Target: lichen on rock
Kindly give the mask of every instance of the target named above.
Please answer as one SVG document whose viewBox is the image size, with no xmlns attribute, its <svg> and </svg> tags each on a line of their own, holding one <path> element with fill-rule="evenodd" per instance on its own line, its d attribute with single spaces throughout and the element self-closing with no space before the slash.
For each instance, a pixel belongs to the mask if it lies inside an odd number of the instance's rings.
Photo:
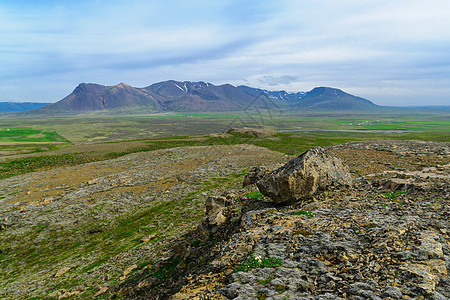
<svg viewBox="0 0 450 300">
<path fill-rule="evenodd" d="M 310 197 L 320 189 L 335 185 L 351 185 L 351 176 L 347 168 L 340 159 L 330 154 L 324 148 L 316 147 L 293 159 L 283 166 L 273 171 L 265 176 L 257 182 L 258 189 L 265 195 L 269 197 L 276 203 L 291 203 L 306 197 Z"/>
</svg>

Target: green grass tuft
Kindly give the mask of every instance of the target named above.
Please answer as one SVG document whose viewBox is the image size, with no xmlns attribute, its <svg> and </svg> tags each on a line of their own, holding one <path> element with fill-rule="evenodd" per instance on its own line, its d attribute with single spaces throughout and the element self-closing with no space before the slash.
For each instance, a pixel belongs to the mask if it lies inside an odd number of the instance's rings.
<svg viewBox="0 0 450 300">
<path fill-rule="evenodd" d="M 303 210 L 299 210 L 301 211 L 294 212 L 293 215 L 305 215 L 310 218 L 315 216 L 314 215 L 312 212 Z"/>
<path fill-rule="evenodd" d="M 407 193 L 404 191 L 393 191 L 395 192 L 391 192 L 381 193 L 381 195 L 385 196 L 387 198 L 395 198 L 401 195 Z"/>
<path fill-rule="evenodd" d="M 242 196 L 242 198 L 251 199 L 259 199 L 265 196 L 261 193 L 262 192 L 256 191 L 254 192 L 250 192 Z"/>
<path fill-rule="evenodd" d="M 264 259 L 252 257 L 251 257 L 247 259 L 241 264 L 236 268 L 235 272 L 247 272 L 253 269 L 258 268 L 270 268 L 277 267 L 282 265 L 282 260 L 278 258 L 273 258 Z"/>
</svg>

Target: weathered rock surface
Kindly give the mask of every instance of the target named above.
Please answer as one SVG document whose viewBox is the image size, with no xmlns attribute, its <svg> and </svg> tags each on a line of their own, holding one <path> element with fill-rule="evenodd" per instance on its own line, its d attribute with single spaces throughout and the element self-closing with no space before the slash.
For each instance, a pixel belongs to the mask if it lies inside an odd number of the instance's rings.
<svg viewBox="0 0 450 300">
<path fill-rule="evenodd" d="M 243 204 L 240 222 L 228 236 L 220 236 L 221 241 L 200 250 L 208 260 L 201 270 L 184 266 L 189 275 L 171 299 L 389 299 L 450 299 L 450 225 L 448 221 L 450 214 L 450 196 L 446 189 L 450 185 L 449 144 L 378 141 L 372 145 L 368 142 L 350 143 L 329 148 L 347 164 L 352 164 L 354 183 L 351 188 L 339 186 L 323 191 L 318 190 L 314 196 L 303 203 L 296 203 L 286 206 L 264 207 L 263 202 Z M 399 174 L 415 172 L 414 184 L 426 188 L 411 188 L 387 190 L 383 183 L 392 178 L 393 173 Z M 271 265 L 257 263 L 277 258 L 282 263 Z M 390 149 L 399 149 L 409 155 L 401 156 Z M 247 265 L 246 269 L 237 272 L 238 266 Z M 212 234 L 211 238 L 219 238 L 218 234 Z M 425 150 L 438 148 L 439 152 Z"/>
<path fill-rule="evenodd" d="M 0 298 L 11 299 L 46 298 L 51 299 L 70 298 L 143 299 L 322 299 L 450 299 L 450 225 L 448 221 L 450 214 L 450 144 L 413 141 L 366 141 L 333 146 L 326 149 L 347 164 L 354 179 L 351 187 L 337 185 L 324 189 L 318 188 L 312 197 L 305 197 L 304 201 L 282 205 L 271 202 L 268 196 L 258 199 L 242 200 L 243 196 L 255 188 L 251 185 L 239 191 L 243 170 L 260 163 L 272 167 L 286 161 L 284 155 L 253 146 L 191 147 L 132 154 L 119 159 L 23 175 L 0 181 L 3 197 L 0 213 L 0 257 L 13 257 L 19 247 L 31 247 L 40 240 L 48 241 L 63 226 L 77 231 L 94 218 L 102 220 L 104 225 L 92 231 L 83 231 L 79 235 L 91 237 L 115 222 L 115 216 L 136 211 L 144 204 L 169 205 L 179 200 L 183 205 L 177 206 L 183 217 L 191 213 L 186 209 L 193 209 L 199 215 L 195 223 L 172 227 L 159 218 L 152 228 L 140 228 L 134 237 L 135 247 L 112 257 L 101 266 L 82 272 L 84 268 L 97 262 L 93 253 L 44 269 L 39 273 L 4 265 L 1 276 L 19 274 L 14 281 L 1 281 Z M 106 207 L 88 214 L 81 214 L 97 206 Z M 39 228 L 45 228 L 34 239 L 28 238 Z M 237 267 L 245 264 L 250 266 L 247 270 L 238 272 Z M 237 182 L 224 184 L 229 177 Z M 224 187 L 237 190 L 223 193 Z M 197 230 L 192 230 L 204 216 Z M 141 259 L 152 264 L 145 267 Z M 275 259 L 280 264 L 267 264 Z M 69 286 L 60 286 L 71 279 Z M 68 237 L 60 235 L 65 243 Z"/>
<path fill-rule="evenodd" d="M 236 207 L 236 204 L 232 197 L 228 196 L 229 197 L 223 196 L 219 196 L 217 197 L 208 197 L 205 203 L 206 209 L 206 218 L 203 219 L 203 223 L 208 227 L 209 227 L 215 232 L 217 229 L 217 227 L 225 225 L 229 223 L 233 215 L 233 211 L 232 207 Z"/>
<path fill-rule="evenodd" d="M 252 168 L 248 174 L 246 176 L 243 182 L 243 187 L 245 187 L 256 183 L 266 175 L 269 173 L 270 173 L 270 169 L 269 169 L 264 166 L 259 166 L 261 167 L 252 167 Z"/>
<path fill-rule="evenodd" d="M 293 159 L 283 166 L 273 171 L 265 176 L 257 182 L 258 189 L 265 195 L 269 197 L 276 203 L 291 203 L 303 198 L 310 197 L 320 189 L 332 186 L 341 185 L 351 185 L 351 177 L 349 172 L 340 159 L 327 153 L 326 150 L 320 147 L 316 147 Z"/>
</svg>

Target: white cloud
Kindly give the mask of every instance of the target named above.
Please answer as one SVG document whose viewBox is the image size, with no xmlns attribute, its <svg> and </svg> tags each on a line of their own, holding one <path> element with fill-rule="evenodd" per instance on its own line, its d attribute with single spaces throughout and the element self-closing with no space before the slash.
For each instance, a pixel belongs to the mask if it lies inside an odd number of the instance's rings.
<svg viewBox="0 0 450 300">
<path fill-rule="evenodd" d="M 66 94 L 79 82 L 94 82 L 112 84 L 124 82 L 142 87 L 156 81 L 169 79 L 210 81 L 216 83 L 248 84 L 269 89 L 275 83 L 277 89 L 306 90 L 321 85 L 329 85 L 349 90 L 378 99 L 400 99 L 401 93 L 419 103 L 427 93 L 432 94 L 437 104 L 449 101 L 439 97 L 438 93 L 446 93 L 450 78 L 450 2 L 442 0 L 358 1 L 307 0 L 303 1 L 288 0 L 255 2 L 250 0 L 214 1 L 120 1 L 21 1 L 0 4 L 0 99 L 57 100 Z"/>
</svg>

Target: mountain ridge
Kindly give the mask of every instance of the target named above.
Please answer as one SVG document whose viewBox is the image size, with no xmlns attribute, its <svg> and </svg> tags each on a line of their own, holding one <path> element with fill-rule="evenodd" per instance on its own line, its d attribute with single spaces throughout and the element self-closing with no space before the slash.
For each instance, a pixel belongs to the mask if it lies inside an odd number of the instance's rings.
<svg viewBox="0 0 450 300">
<path fill-rule="evenodd" d="M 168 80 L 152 84 L 142 88 L 134 87 L 124 83 L 108 86 L 92 83 L 81 83 L 67 96 L 59 101 L 33 111 L 39 113 L 78 112 L 101 111 L 123 111 L 136 110 L 149 112 L 228 111 L 243 111 L 250 105 L 258 105 L 258 101 L 269 101 L 276 105 L 287 109 L 336 110 L 372 110 L 380 107 L 366 99 L 349 94 L 339 89 L 328 87 L 318 87 L 308 92 L 271 91 L 247 86 L 234 86 L 230 84 L 215 85 L 207 82 L 200 81 L 196 82 Z"/>
<path fill-rule="evenodd" d="M 27 111 L 32 110 L 51 104 L 52 103 L 31 102 L 22 102 L 7 101 L 3 102 L 0 102 L 0 113 L 17 112 Z"/>
</svg>

